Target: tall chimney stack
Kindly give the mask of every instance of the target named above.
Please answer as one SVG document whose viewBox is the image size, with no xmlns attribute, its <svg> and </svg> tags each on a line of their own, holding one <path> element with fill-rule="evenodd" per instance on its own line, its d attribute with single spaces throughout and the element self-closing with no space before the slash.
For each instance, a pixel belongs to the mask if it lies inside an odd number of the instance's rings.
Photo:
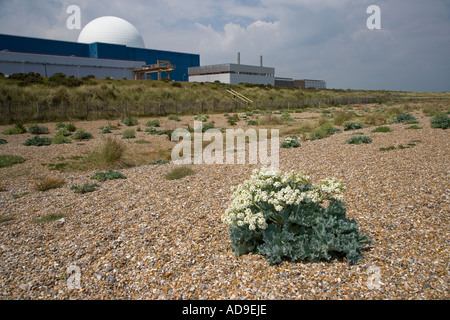
<svg viewBox="0 0 450 320">
<path fill-rule="evenodd" d="M 237 62 L 240 66 L 240 52 L 238 52 L 237 55 Z"/>
<path fill-rule="evenodd" d="M 263 67 L 263 57 L 261 54 L 260 59 L 260 66 Z"/>
</svg>

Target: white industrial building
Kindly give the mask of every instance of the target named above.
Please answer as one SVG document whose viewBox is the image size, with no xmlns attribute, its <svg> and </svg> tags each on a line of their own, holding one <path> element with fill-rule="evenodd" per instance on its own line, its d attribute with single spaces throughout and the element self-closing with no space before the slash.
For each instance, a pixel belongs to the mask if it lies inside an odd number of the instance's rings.
<svg viewBox="0 0 450 320">
<path fill-rule="evenodd" d="M 238 64 L 233 64 L 231 63 L 194 67 L 189 68 L 189 82 L 213 82 L 218 81 L 227 84 L 235 84 L 246 83 L 266 85 L 275 85 L 275 68 L 264 67 L 262 61 L 262 56 L 261 59 L 260 66 L 244 65 L 240 63 L 240 55 L 238 52 Z"/>
<path fill-rule="evenodd" d="M 307 79 L 299 80 L 295 80 L 292 78 L 287 78 L 275 77 L 275 68 L 265 67 L 263 65 L 263 56 L 260 57 L 260 66 L 244 65 L 240 63 L 240 54 L 238 51 L 237 64 L 232 64 L 232 63 L 192 67 L 188 69 L 189 73 L 189 82 L 215 82 L 217 81 L 226 84 L 238 84 L 243 83 L 278 86 L 281 87 L 294 87 L 302 89 L 307 89 L 311 88 L 320 89 L 326 89 L 326 82 L 323 80 L 311 80 Z"/>
</svg>

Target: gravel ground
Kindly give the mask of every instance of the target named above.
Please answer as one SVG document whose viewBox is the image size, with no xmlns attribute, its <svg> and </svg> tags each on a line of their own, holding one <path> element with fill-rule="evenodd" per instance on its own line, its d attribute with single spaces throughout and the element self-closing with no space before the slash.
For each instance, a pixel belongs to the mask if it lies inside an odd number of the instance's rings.
<svg viewBox="0 0 450 320">
<path fill-rule="evenodd" d="M 47 147 L 25 147 L 20 144 L 32 135 L 0 136 L 9 143 L 0 147 L 0 154 L 14 154 L 28 159 L 25 163 L 1 169 L 0 218 L 15 218 L 10 221 L 0 223 L 0 299 L 283 299 L 449 299 L 449 166 L 450 142 L 448 130 L 431 129 L 429 119 L 418 113 L 421 130 L 404 130 L 407 125 L 393 124 L 391 133 L 372 133 L 373 127 L 359 130 L 372 138 L 374 143 L 366 145 L 348 145 L 343 143 L 355 132 L 344 132 L 322 140 L 302 142 L 301 149 L 280 149 L 280 170 L 302 170 L 315 181 L 328 177 L 343 179 L 347 187 L 345 199 L 349 217 L 357 220 L 362 232 L 372 238 L 373 242 L 357 265 L 349 265 L 342 261 L 319 263 L 286 262 L 281 265 L 269 266 L 265 257 L 250 254 L 239 258 L 231 251 L 227 226 L 219 219 L 230 203 L 230 188 L 246 180 L 257 165 L 209 165 L 193 166 L 195 174 L 180 180 L 168 181 L 163 175 L 176 165 L 141 166 L 120 170 L 128 179 L 103 182 L 97 191 L 82 196 L 69 189 L 73 185 L 89 182 L 94 171 L 61 173 L 48 170 L 47 164 L 58 157 L 80 156 L 102 141 L 96 131 L 108 121 L 76 123 L 77 127 L 84 128 L 93 133 L 95 138 L 82 144 L 54 145 Z M 34 191 L 36 179 L 45 176 L 59 176 L 67 182 L 63 187 L 45 192 Z M 138 139 L 144 138 L 152 143 L 133 146 L 144 153 L 157 144 L 164 145 L 164 137 L 154 137 L 139 131 Z M 36 224 L 36 218 L 59 213 L 65 214 L 64 220 Z M 381 152 L 379 148 L 406 144 L 419 139 L 414 148 Z M 162 126 L 176 128 L 193 120 L 184 117 L 182 123 L 168 122 Z M 16 199 L 12 196 L 26 192 L 30 194 Z M 51 130 L 55 124 L 46 124 Z"/>
</svg>

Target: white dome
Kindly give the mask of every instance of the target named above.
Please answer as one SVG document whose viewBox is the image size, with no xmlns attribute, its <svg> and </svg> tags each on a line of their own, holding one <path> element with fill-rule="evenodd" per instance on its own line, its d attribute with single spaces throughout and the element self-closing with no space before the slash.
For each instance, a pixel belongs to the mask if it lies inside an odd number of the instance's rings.
<svg viewBox="0 0 450 320">
<path fill-rule="evenodd" d="M 97 42 L 122 45 L 125 45 L 129 47 L 146 48 L 142 37 L 138 30 L 129 22 L 121 18 L 109 16 L 105 16 L 96 19 L 87 24 L 80 33 L 78 40 L 79 43 L 87 43 L 89 44 Z"/>
</svg>

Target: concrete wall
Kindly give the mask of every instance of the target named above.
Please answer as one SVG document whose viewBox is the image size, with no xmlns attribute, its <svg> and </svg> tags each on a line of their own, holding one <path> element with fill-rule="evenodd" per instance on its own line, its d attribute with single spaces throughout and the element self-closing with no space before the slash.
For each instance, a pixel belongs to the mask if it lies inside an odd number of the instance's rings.
<svg viewBox="0 0 450 320">
<path fill-rule="evenodd" d="M 222 83 L 230 84 L 231 82 L 230 75 L 229 73 L 227 74 L 219 74 L 207 75 L 189 76 L 189 82 L 212 82 L 219 81 Z"/>
<path fill-rule="evenodd" d="M 89 75 L 93 75 L 97 78 L 103 78 L 110 77 L 116 79 L 134 79 L 134 74 L 133 69 L 140 67 L 145 63 L 142 61 L 129 61 L 105 59 L 101 59 L 77 57 L 58 56 L 10 52 L 0 51 L 0 72 L 6 75 L 17 73 L 26 73 L 33 72 L 41 74 L 43 76 L 51 76 L 56 73 L 63 73 L 69 76 L 74 76 L 78 78 L 84 77 Z"/>
</svg>

